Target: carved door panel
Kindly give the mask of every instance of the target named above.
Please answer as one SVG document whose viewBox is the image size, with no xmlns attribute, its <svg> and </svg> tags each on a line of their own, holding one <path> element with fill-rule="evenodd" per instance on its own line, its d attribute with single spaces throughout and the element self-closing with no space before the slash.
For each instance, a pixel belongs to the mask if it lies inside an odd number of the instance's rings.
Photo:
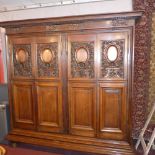
<svg viewBox="0 0 155 155">
<path fill-rule="evenodd" d="M 123 31 L 125 32 L 118 32 L 110 33 L 112 32 L 106 33 L 105 33 L 98 35 L 98 44 L 100 53 L 100 61 L 99 74 L 98 76 L 99 80 L 105 80 L 116 81 L 120 80 L 124 81 L 127 80 L 128 76 L 128 71 L 130 60 L 128 57 L 130 53 L 129 47 L 130 43 L 129 36 L 129 32 L 127 31 Z"/>
<path fill-rule="evenodd" d="M 73 80 L 84 81 L 82 80 L 92 81 L 96 78 L 95 67 L 95 57 L 96 59 L 95 52 L 95 48 L 96 44 L 95 39 L 96 41 L 96 35 L 86 35 L 82 34 L 84 35 L 70 35 L 68 38 L 68 74 L 69 80 Z"/>
<path fill-rule="evenodd" d="M 63 76 L 61 73 L 61 47 L 60 43 L 62 38 L 58 35 L 53 35 L 51 36 L 38 36 L 35 43 L 36 45 L 36 71 L 35 69 L 36 81 L 37 96 L 38 102 L 38 130 L 40 131 L 55 132 L 63 132 L 63 111 L 62 90 L 63 83 L 62 82 Z"/>
<path fill-rule="evenodd" d="M 32 82 L 13 82 L 12 87 L 13 105 L 13 112 L 14 110 L 13 116 L 14 114 L 13 118 L 14 122 L 13 126 L 14 128 L 31 129 L 35 129 L 36 124 L 35 121 L 35 112 L 34 95 L 34 87 Z"/>
<path fill-rule="evenodd" d="M 107 139 L 114 139 L 121 140 L 126 139 L 127 123 L 127 114 L 126 95 L 126 87 L 125 85 L 121 83 L 113 84 L 113 85 L 105 83 L 100 83 L 99 88 L 100 103 L 99 104 L 100 110 L 99 115 L 100 119 L 99 130 L 99 137 Z"/>
<path fill-rule="evenodd" d="M 11 53 L 10 62 L 12 62 L 10 68 L 11 66 L 11 75 L 13 78 L 14 79 L 32 79 L 34 75 L 33 72 L 34 71 L 33 64 L 34 54 L 32 45 L 33 39 L 29 37 L 10 37 L 10 51 Z"/>
<path fill-rule="evenodd" d="M 117 31 L 117 32 L 102 33 L 98 35 L 98 45 L 100 53 L 100 60 L 98 76 L 98 80 L 99 88 L 98 86 L 99 93 L 98 91 L 99 101 L 99 113 L 98 118 L 99 122 L 98 129 L 99 127 L 98 136 L 105 139 L 123 140 L 127 139 L 128 135 L 127 136 L 128 120 L 128 110 L 127 101 L 126 103 L 128 96 L 128 80 L 130 67 L 129 69 L 129 64 L 130 59 L 128 59 L 129 53 L 130 55 L 129 44 L 130 44 L 128 31 L 123 30 L 122 32 Z"/>
<path fill-rule="evenodd" d="M 40 79 L 55 80 L 60 80 L 61 76 L 61 71 L 60 66 L 61 68 L 61 63 L 60 59 L 61 55 L 60 43 L 61 39 L 59 35 L 56 36 L 38 37 L 36 39 L 35 45 L 36 43 L 36 68 L 35 72 L 36 76 L 36 79 Z"/>
<path fill-rule="evenodd" d="M 39 131 L 56 132 L 62 132 L 63 130 L 63 122 L 62 105 L 62 88 L 61 84 L 56 83 L 52 82 L 39 82 L 35 84 L 37 85 L 38 106 L 38 129 Z"/>
<path fill-rule="evenodd" d="M 71 134 L 85 136 L 94 137 L 96 133 L 96 87 L 95 80 L 96 76 L 95 67 L 95 52 L 96 36 L 92 34 L 85 34 L 73 35 L 75 34 L 68 36 L 68 73 L 69 95 L 68 93 L 69 101 L 69 123 L 70 128 L 69 130 Z"/>
</svg>

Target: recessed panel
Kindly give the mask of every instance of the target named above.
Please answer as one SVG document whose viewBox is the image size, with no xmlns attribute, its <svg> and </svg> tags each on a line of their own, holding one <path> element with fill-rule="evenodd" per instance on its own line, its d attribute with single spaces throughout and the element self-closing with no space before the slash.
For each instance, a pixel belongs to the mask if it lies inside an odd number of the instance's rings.
<svg viewBox="0 0 155 155">
<path fill-rule="evenodd" d="M 127 116 L 126 101 L 125 86 L 123 83 L 119 84 L 119 83 L 112 84 L 108 84 L 104 83 L 105 84 L 100 84 L 99 96 L 100 106 L 100 112 L 99 117 L 100 123 L 99 127 L 100 129 L 99 133 L 100 137 L 107 139 L 121 140 L 126 138 Z"/>
<path fill-rule="evenodd" d="M 69 91 L 70 93 L 70 115 L 70 124 L 71 128 L 70 132 L 75 135 L 89 136 L 92 137 L 94 136 L 95 125 L 95 121 L 96 117 L 95 118 L 96 111 L 95 90 L 95 86 L 92 84 L 86 84 L 74 83 L 76 84 L 71 84 L 70 87 Z"/>
<path fill-rule="evenodd" d="M 40 131 L 57 132 L 61 132 L 62 130 L 62 121 L 63 123 L 62 116 L 62 96 L 60 84 L 54 83 L 38 83 L 37 86 L 38 110 L 38 121 L 39 129 Z"/>
<path fill-rule="evenodd" d="M 25 129 L 30 129 L 34 128 L 34 119 L 35 115 L 34 110 L 33 94 L 33 90 L 32 83 L 30 82 L 16 82 L 18 83 L 14 83 L 12 88 L 13 94 L 13 105 L 15 113 L 14 112 L 15 126 L 17 127 Z"/>
<path fill-rule="evenodd" d="M 121 90 L 119 89 L 115 89 L 115 91 L 112 87 L 112 89 L 108 88 L 107 90 L 105 87 L 104 92 L 102 95 L 102 100 L 105 104 L 104 105 L 104 111 L 105 109 L 104 116 L 105 120 L 104 121 L 104 127 L 109 128 L 120 128 L 120 124 L 119 120 L 120 116 L 119 117 L 121 110 L 121 106 L 122 102 L 121 97 Z"/>
</svg>

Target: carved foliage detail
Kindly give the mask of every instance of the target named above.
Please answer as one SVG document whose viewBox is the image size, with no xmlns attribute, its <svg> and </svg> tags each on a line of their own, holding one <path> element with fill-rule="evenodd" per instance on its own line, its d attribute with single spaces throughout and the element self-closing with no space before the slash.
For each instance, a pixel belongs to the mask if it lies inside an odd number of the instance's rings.
<svg viewBox="0 0 155 155">
<path fill-rule="evenodd" d="M 71 74 L 73 78 L 94 78 L 94 42 L 72 42 L 71 45 Z M 76 55 L 78 50 L 78 49 L 82 49 L 82 48 L 87 50 L 88 58 L 85 62 L 81 62 L 77 61 Z"/>
<path fill-rule="evenodd" d="M 124 57 L 123 59 L 124 55 L 124 45 L 125 41 L 123 40 L 116 40 L 112 41 L 102 41 L 102 48 L 101 52 L 102 50 L 101 57 L 101 77 L 104 78 L 123 78 L 124 76 Z M 109 47 L 112 47 L 113 46 L 117 48 L 117 57 L 115 61 L 109 61 L 108 58 L 108 51 Z"/>
<path fill-rule="evenodd" d="M 128 25 L 128 21 L 127 18 L 119 17 L 115 18 L 112 20 L 112 25 L 115 26 L 124 26 Z"/>
<path fill-rule="evenodd" d="M 41 77 L 57 77 L 59 76 L 58 61 L 58 43 L 56 42 L 52 42 L 54 43 L 38 44 L 37 45 L 37 58 L 38 72 L 38 76 Z M 42 59 L 42 52 L 46 50 L 47 49 L 49 49 L 49 51 L 52 51 L 53 57 L 52 61 L 51 61 L 48 63 L 44 62 Z"/>
<path fill-rule="evenodd" d="M 32 67 L 31 52 L 31 45 L 29 44 L 15 44 L 17 45 L 13 45 L 13 57 L 14 71 L 14 75 L 16 76 L 31 77 L 32 75 Z M 26 51 L 25 52 L 27 55 L 27 59 L 21 63 L 22 62 L 18 60 L 17 57 L 19 55 L 17 55 L 20 50 Z"/>
</svg>

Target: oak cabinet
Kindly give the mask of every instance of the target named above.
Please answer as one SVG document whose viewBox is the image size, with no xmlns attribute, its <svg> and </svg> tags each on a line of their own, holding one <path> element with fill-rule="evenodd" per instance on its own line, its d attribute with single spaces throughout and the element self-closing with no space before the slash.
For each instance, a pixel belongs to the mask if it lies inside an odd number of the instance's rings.
<svg viewBox="0 0 155 155">
<path fill-rule="evenodd" d="M 28 143 L 47 146 L 60 147 L 60 148 L 97 153 L 112 154 L 115 152 L 121 154 L 133 154 L 132 150 L 129 143 L 131 138 L 131 126 L 130 117 L 132 97 L 133 65 L 134 27 L 136 18 L 141 16 L 141 12 L 133 12 L 133 13 L 102 15 L 92 15 L 88 16 L 48 19 L 44 19 L 29 21 L 21 21 L 10 23 L 0 23 L 0 25 L 6 28 L 6 33 L 8 40 L 8 60 L 9 88 L 11 119 L 11 131 L 7 137 L 11 141 Z"/>
</svg>

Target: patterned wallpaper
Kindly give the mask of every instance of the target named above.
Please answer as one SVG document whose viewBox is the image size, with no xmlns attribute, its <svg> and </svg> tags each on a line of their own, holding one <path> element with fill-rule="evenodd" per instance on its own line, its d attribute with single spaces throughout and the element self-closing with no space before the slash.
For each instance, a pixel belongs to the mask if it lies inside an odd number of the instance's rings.
<svg viewBox="0 0 155 155">
<path fill-rule="evenodd" d="M 149 85 L 149 99 L 148 108 L 148 112 L 151 110 L 152 106 L 152 105 L 155 101 L 155 13 L 154 11 L 152 18 L 152 24 L 151 39 L 151 45 L 150 60 L 150 70 Z M 152 119 L 152 123 L 155 123 L 155 114 L 154 114 Z"/>
<path fill-rule="evenodd" d="M 155 0 L 133 0 L 133 7 L 135 11 L 140 10 L 144 10 L 142 18 L 138 21 L 136 25 L 135 38 L 135 63 L 134 76 L 134 89 L 133 94 L 134 92 L 132 107 L 132 126 L 133 132 L 132 130 L 132 135 L 134 138 L 138 137 L 139 133 L 141 130 L 144 124 L 146 119 L 149 99 L 149 71 L 150 61 L 151 41 L 151 37 L 152 17 L 152 13 L 154 9 L 155 11 Z"/>
</svg>

